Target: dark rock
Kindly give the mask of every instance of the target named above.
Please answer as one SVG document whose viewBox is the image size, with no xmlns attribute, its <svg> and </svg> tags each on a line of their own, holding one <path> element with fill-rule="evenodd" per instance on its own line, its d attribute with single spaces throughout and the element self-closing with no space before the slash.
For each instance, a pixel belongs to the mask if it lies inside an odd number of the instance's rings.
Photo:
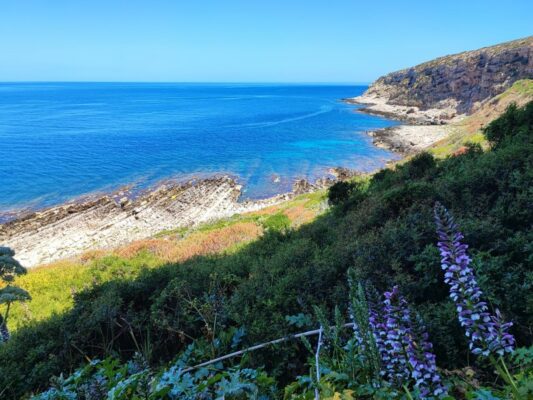
<svg viewBox="0 0 533 400">
<path fill-rule="evenodd" d="M 299 179 L 294 182 L 292 189 L 293 193 L 298 194 L 308 193 L 308 192 L 312 191 L 314 187 L 305 179 Z"/>
<path fill-rule="evenodd" d="M 477 103 L 495 96 L 501 93 L 511 86 L 516 80 L 533 78 L 533 36 L 527 38 L 477 50 L 443 57 L 421 64 L 415 67 L 399 71 L 383 76 L 373 83 L 365 94 L 385 98 L 388 104 L 411 107 L 417 107 L 421 110 L 451 107 L 455 108 L 458 114 L 468 114 L 473 111 Z"/>
</svg>

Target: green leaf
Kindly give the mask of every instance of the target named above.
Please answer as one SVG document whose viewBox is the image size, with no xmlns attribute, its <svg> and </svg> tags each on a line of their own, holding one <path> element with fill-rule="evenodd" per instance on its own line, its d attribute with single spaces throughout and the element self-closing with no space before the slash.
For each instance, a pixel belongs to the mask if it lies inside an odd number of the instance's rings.
<svg viewBox="0 0 533 400">
<path fill-rule="evenodd" d="M 7 287 L 0 289 L 0 304 L 11 303 L 11 302 L 31 300 L 31 297 L 27 291 L 18 287 L 12 286 L 7 286 Z"/>
<path fill-rule="evenodd" d="M 500 400 L 500 398 L 493 395 L 491 391 L 487 389 L 480 389 L 472 393 L 468 393 L 467 396 L 468 399 L 485 400 Z"/>
<path fill-rule="evenodd" d="M 0 256 L 5 256 L 12 257 L 16 254 L 15 253 L 12 249 L 8 247 L 0 246 Z"/>
<path fill-rule="evenodd" d="M 285 316 L 285 320 L 291 325 L 293 325 L 299 328 L 301 328 L 305 326 L 309 326 L 312 322 L 312 320 L 310 316 L 302 313 L 296 314 L 298 315 Z"/>
</svg>

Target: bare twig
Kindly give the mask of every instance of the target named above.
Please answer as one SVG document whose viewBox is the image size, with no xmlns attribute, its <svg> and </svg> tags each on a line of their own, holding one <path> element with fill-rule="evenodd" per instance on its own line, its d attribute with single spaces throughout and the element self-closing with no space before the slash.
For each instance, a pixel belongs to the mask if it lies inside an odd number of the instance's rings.
<svg viewBox="0 0 533 400">
<path fill-rule="evenodd" d="M 238 351 L 201 363 L 191 367 L 188 367 L 182 370 L 182 373 L 190 372 L 191 371 L 200 368 L 231 358 L 253 351 L 272 345 L 296 339 L 303 337 L 312 336 L 319 334 L 320 336 L 322 329 L 322 327 L 319 329 L 309 331 L 290 335 L 267 342 L 255 345 L 251 347 Z M 343 325 L 343 327 L 353 327 L 354 323 L 348 323 Z M 331 330 L 335 327 L 330 327 Z"/>
<path fill-rule="evenodd" d="M 320 362 L 319 364 L 320 351 L 322 344 L 322 337 L 323 329 L 322 324 L 319 329 L 318 335 L 319 335 L 317 346 L 317 349 L 315 354 L 316 372 L 317 385 L 315 388 L 315 400 L 320 400 L 318 385 L 320 381 Z"/>
</svg>

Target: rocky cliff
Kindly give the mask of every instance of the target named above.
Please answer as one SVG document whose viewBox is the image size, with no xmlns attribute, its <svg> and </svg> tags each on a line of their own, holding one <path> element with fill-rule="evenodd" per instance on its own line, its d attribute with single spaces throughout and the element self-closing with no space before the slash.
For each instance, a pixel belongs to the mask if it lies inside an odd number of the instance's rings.
<svg viewBox="0 0 533 400">
<path fill-rule="evenodd" d="M 469 114 L 477 110 L 484 101 L 502 93 L 518 80 L 533 78 L 533 36 L 494 46 L 447 56 L 383 76 L 373 83 L 364 95 L 353 100 L 356 102 L 375 105 L 367 111 L 385 114 L 391 114 L 404 119 L 427 123 L 437 123 L 443 120 L 449 120 L 458 115 Z"/>
</svg>

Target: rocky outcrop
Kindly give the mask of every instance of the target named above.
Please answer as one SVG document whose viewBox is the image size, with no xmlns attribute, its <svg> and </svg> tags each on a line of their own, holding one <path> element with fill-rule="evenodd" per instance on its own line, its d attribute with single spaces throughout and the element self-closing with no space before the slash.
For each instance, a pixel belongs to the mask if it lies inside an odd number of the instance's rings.
<svg viewBox="0 0 533 400">
<path fill-rule="evenodd" d="M 195 180 L 183 183 L 168 182 L 138 196 L 134 196 L 126 190 L 113 194 L 73 202 L 32 213 L 0 225 L 0 243 L 15 250 L 19 261 L 27 267 L 31 267 L 56 260 L 70 257 L 91 249 L 113 248 L 135 240 L 147 238 L 161 231 L 196 225 L 205 222 L 243 212 L 252 211 L 283 201 L 288 197 L 282 195 L 266 200 L 251 202 L 237 202 L 242 188 L 228 175 L 200 180 Z"/>
<path fill-rule="evenodd" d="M 352 100 L 356 102 L 370 105 L 367 111 L 396 117 L 410 122 L 426 124 L 439 124 L 453 119 L 459 115 L 467 115 L 477 110 L 483 102 L 505 91 L 517 80 L 533 78 L 533 36 L 494 46 L 443 57 L 409 68 L 388 74 L 375 81 L 363 95 Z"/>
<path fill-rule="evenodd" d="M 125 188 L 117 192 L 106 195 L 96 195 L 39 211 L 17 216 L 13 215 L 11 220 L 0 225 L 0 243 L 15 250 L 19 261 L 28 268 L 75 256 L 89 250 L 112 249 L 133 241 L 151 237 L 163 231 L 169 231 L 182 227 L 192 227 L 204 223 L 242 213 L 256 211 L 288 200 L 299 194 L 311 192 L 331 185 L 335 180 L 328 176 L 311 183 L 303 179 L 294 182 L 294 191 L 269 198 L 260 200 L 239 201 L 242 187 L 230 176 L 215 176 L 210 178 L 179 182 L 168 181 L 140 194 Z"/>
<path fill-rule="evenodd" d="M 440 140 L 448 136 L 450 131 L 450 125 L 444 125 L 430 126 L 424 125 L 400 125 L 368 132 L 368 135 L 372 137 L 374 145 L 378 147 L 390 150 L 405 156 L 412 155 L 425 150 Z"/>
</svg>

